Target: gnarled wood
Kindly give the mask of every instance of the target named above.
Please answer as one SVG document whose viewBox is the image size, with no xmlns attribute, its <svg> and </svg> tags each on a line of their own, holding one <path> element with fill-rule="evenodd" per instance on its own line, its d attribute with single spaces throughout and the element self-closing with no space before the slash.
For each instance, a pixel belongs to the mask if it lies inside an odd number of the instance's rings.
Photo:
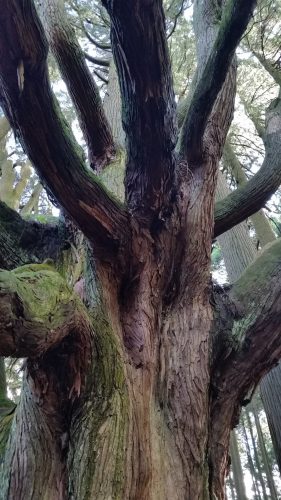
<svg viewBox="0 0 281 500">
<path fill-rule="evenodd" d="M 27 151 L 56 197 L 91 241 L 87 251 L 81 251 L 75 288 L 92 312 L 88 314 L 73 291 L 68 288 L 62 277 L 46 266 L 13 271 L 3 287 L 1 301 L 3 352 L 28 355 L 24 389 L 5 457 L 5 472 L 1 474 L 5 499 L 41 497 L 41 484 L 47 497 L 63 499 L 74 497 L 84 500 L 116 498 L 127 500 L 168 500 L 224 498 L 224 480 L 228 467 L 228 444 L 229 434 L 246 393 L 281 353 L 281 345 L 278 339 L 281 306 L 278 252 L 263 254 L 261 278 L 251 277 L 249 291 L 242 280 L 230 291 L 216 289 L 219 305 L 212 308 L 210 261 L 213 227 L 214 197 L 218 164 L 232 115 L 235 89 L 235 65 L 229 62 L 246 20 L 240 15 L 251 11 L 252 2 L 224 14 L 230 23 L 219 28 L 220 5 L 207 0 L 196 2 L 197 14 L 204 13 L 199 29 L 202 42 L 208 34 L 210 45 L 198 47 L 198 67 L 199 83 L 217 32 L 231 43 L 225 62 L 211 93 L 211 107 L 199 122 L 200 135 L 195 141 L 206 146 L 195 169 L 188 171 L 186 157 L 175 166 L 174 100 L 165 34 L 163 9 L 160 1 L 103 0 L 111 17 L 112 43 L 120 82 L 127 152 L 126 195 L 130 215 L 112 199 L 85 168 L 80 153 L 61 117 L 47 80 L 46 63 L 47 47 L 43 32 L 30 0 L 5 0 L 0 13 L 0 49 L 9 44 L 8 55 L 0 57 L 0 96 L 13 127 L 25 143 Z M 270 327 L 274 334 L 264 343 L 263 329 Z M 25 288 L 30 288 L 30 275 L 34 282 L 28 299 Z M 44 294 L 47 298 L 47 309 L 41 307 Z M 49 277 L 57 287 L 48 290 Z M 26 449 L 26 442 L 41 444 Z M 263 298 L 257 294 L 258 287 L 263 289 Z M 95 339 L 90 338 L 93 326 L 96 333 Z M 37 431 L 42 421 L 42 435 Z M 45 460 L 47 473 L 41 468 Z"/>
<path fill-rule="evenodd" d="M 224 498 L 224 484 L 227 467 L 230 430 L 237 424 L 241 406 L 247 398 L 247 394 L 251 393 L 256 387 L 262 376 L 270 370 L 277 362 L 281 355 L 280 334 L 280 306 L 281 240 L 277 240 L 268 247 L 249 267 L 233 287 L 230 296 L 236 306 L 231 310 L 235 313 L 233 323 L 229 330 L 224 331 L 225 350 L 216 361 L 213 368 L 212 385 L 213 391 L 211 405 L 211 439 L 210 443 L 214 492 L 220 500 Z"/>
<path fill-rule="evenodd" d="M 48 79 L 46 62 L 48 47 L 44 32 L 31 0 L 25 1 L 12 0 L 3 2 L 0 18 L 0 101 L 16 134 L 21 140 L 26 151 L 41 177 L 45 180 L 56 199 L 73 218 L 86 235 L 95 242 L 95 248 L 104 254 L 116 251 L 121 241 L 128 238 L 127 227 L 128 221 L 126 212 L 109 196 L 95 177 L 86 169 L 81 155 L 81 151 L 60 112 L 58 105 L 53 96 Z M 24 67 L 23 78 L 20 84 L 17 76 L 20 66 Z"/>
<path fill-rule="evenodd" d="M 0 271 L 0 295 L 1 299 L 0 308 L 1 321 L 0 334 L 0 356 L 24 357 L 33 358 L 41 356 L 47 351 L 54 347 L 66 337 L 77 330 L 81 334 L 83 330 L 87 333 L 90 329 L 89 321 L 83 308 L 75 294 L 69 290 L 62 276 L 55 271 L 50 264 L 33 264 L 20 267 L 13 271 Z"/>
</svg>

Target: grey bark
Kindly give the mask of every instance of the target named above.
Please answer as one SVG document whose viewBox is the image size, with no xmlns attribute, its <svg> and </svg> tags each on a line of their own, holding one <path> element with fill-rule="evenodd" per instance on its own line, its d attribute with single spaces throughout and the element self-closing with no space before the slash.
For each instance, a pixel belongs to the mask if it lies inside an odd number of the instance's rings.
<svg viewBox="0 0 281 500">
<path fill-rule="evenodd" d="M 224 260 L 228 276 L 231 283 L 237 280 L 250 263 L 254 260 L 257 254 L 253 241 L 250 239 L 248 229 L 246 222 L 244 222 L 235 226 L 235 227 L 218 237 L 218 241 L 221 247 Z M 223 174 L 219 171 L 217 185 L 216 196 L 218 200 L 224 199 L 230 192 L 225 178 Z"/>
<path fill-rule="evenodd" d="M 264 441 L 264 439 L 261 427 L 259 420 L 259 416 L 257 412 L 254 404 L 252 402 L 251 409 L 251 410 L 253 414 L 258 437 L 259 445 L 261 453 L 262 459 L 267 480 L 267 484 L 270 491 L 270 496 L 271 500 L 278 500 L 277 494 L 274 482 L 268 461 L 268 457 L 267 452 Z"/>
<path fill-rule="evenodd" d="M 243 436 L 246 447 L 247 456 L 250 472 L 251 472 L 253 487 L 255 498 L 255 500 L 262 500 L 260 493 L 258 481 L 257 472 L 253 462 L 253 460 L 249 443 L 249 441 L 245 425 L 245 416 L 244 414 L 241 423 L 242 428 L 243 432 Z"/>
<path fill-rule="evenodd" d="M 253 447 L 254 453 L 255 466 L 258 473 L 258 479 L 262 489 L 263 496 L 263 500 L 267 500 L 269 498 L 268 497 L 264 480 L 262 472 L 261 465 L 258 453 L 258 451 L 256 443 L 253 432 L 251 418 L 248 410 L 247 407 L 245 411 L 247 423 L 249 429 Z"/>
<path fill-rule="evenodd" d="M 260 387 L 261 397 L 265 410 L 275 454 L 279 470 L 281 474 L 281 365 L 279 365 L 268 373 L 261 382 Z"/>
<path fill-rule="evenodd" d="M 238 445 L 237 438 L 235 432 L 232 432 L 230 440 L 230 446 L 231 462 L 233 474 L 235 488 L 237 496 L 237 500 L 247 500 L 246 492 L 245 487 L 242 467 L 240 458 Z"/>
<path fill-rule="evenodd" d="M 113 137 L 113 141 L 118 148 L 124 149 L 125 145 L 125 135 L 124 131 L 122 127 L 121 116 L 121 108 L 122 104 L 121 101 L 119 83 L 115 65 L 113 59 L 111 59 L 109 70 L 108 80 L 108 84 L 104 101 L 104 107 L 105 115 L 107 119 L 110 124 Z"/>
</svg>

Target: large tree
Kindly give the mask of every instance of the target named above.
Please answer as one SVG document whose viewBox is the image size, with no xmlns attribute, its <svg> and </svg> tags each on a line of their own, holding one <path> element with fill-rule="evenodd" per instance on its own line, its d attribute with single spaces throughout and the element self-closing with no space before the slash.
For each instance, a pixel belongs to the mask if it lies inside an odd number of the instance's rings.
<svg viewBox="0 0 281 500">
<path fill-rule="evenodd" d="M 264 138 L 266 152 L 263 165 L 250 181 L 213 206 L 218 167 L 233 113 L 236 83 L 235 51 L 252 15 L 254 0 L 196 1 L 194 5 L 194 27 L 198 62 L 179 131 L 163 11 L 161 0 L 103 0 L 100 16 L 110 16 L 111 43 L 120 86 L 126 154 L 124 203 L 119 202 L 104 186 L 97 174 L 125 162 L 123 153 L 104 106 L 81 49 L 58 0 L 38 1 L 43 25 L 31 0 L 2 0 L 0 14 L 0 102 L 9 121 L 41 179 L 65 214 L 65 222 L 57 226 L 28 222 L 2 203 L 0 207 L 1 242 L 0 305 L 0 355 L 25 358 L 23 388 L 17 410 L 7 411 L 1 422 L 1 494 L 3 499 L 162 499 L 224 499 L 224 482 L 229 468 L 229 433 L 238 422 L 241 406 L 248 400 L 261 377 L 276 364 L 281 355 L 280 325 L 281 313 L 281 245 L 279 240 L 264 251 L 233 286 L 224 289 L 213 284 L 209 275 L 212 240 L 259 210 L 279 186 L 281 178 L 281 101 L 277 98 L 268 108 Z M 50 86 L 47 66 L 48 40 L 74 104 L 88 150 L 88 164 L 65 119 Z M 47 257 L 54 259 L 40 264 Z"/>
</svg>

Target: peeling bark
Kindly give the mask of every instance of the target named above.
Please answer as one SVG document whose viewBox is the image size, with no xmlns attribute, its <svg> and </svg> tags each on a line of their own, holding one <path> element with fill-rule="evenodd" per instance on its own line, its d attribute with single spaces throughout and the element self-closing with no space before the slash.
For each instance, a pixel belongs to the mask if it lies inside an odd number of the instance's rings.
<svg viewBox="0 0 281 500">
<path fill-rule="evenodd" d="M 118 206 L 101 185 L 96 177 L 89 172 L 84 164 L 81 152 L 68 125 L 63 118 L 57 102 L 54 98 L 49 84 L 46 61 L 48 49 L 47 43 L 41 23 L 30 0 L 24 3 L 15 0 L 4 3 L 0 20 L 1 29 L 0 44 L 0 70 L 1 74 L 0 87 L 0 100 L 17 137 L 21 139 L 24 149 L 57 200 L 61 204 L 87 236 L 95 242 L 95 249 L 104 255 L 109 252 L 115 254 L 120 242 L 128 238 L 127 229 L 128 220 L 126 212 L 123 207 Z M 21 60 L 24 66 L 24 74 L 23 89 L 18 87 L 17 68 Z M 10 49 L 7 53 L 7 43 Z"/>
<path fill-rule="evenodd" d="M 163 10 L 160 0 L 153 2 L 148 2 L 144 9 L 140 0 L 134 0 L 134 3 L 117 0 L 113 2 L 103 1 L 111 19 L 111 30 L 112 48 L 119 79 L 122 102 L 122 121 L 126 137 L 127 160 L 125 184 L 126 198 L 129 208 L 134 214 L 150 220 L 155 212 L 157 219 L 165 218 L 165 211 L 171 199 L 171 192 L 174 180 L 175 159 L 174 150 L 176 138 L 175 117 L 175 105 L 170 64 L 166 39 L 164 16 Z"/>
<path fill-rule="evenodd" d="M 111 18 L 112 43 L 121 91 L 127 158 L 125 192 L 128 211 L 110 196 L 95 177 L 87 171 L 80 153 L 51 93 L 46 70 L 47 46 L 43 30 L 30 0 L 4 0 L 0 15 L 0 48 L 10 47 L 0 59 L 0 97 L 11 123 L 41 175 L 58 200 L 89 240 L 86 252 L 79 247 L 76 272 L 66 263 L 74 290 L 69 288 L 64 278 L 48 265 L 32 265 L 0 273 L 0 313 L 3 318 L 0 329 L 0 353 L 27 357 L 21 402 L 16 412 L 0 475 L 5 499 L 50 498 L 166 500 L 224 498 L 224 480 L 227 473 L 229 435 L 248 391 L 281 355 L 280 334 L 280 242 L 269 248 L 232 289 L 212 290 L 210 279 L 210 260 L 213 230 L 215 192 L 218 164 L 232 115 L 235 90 L 235 64 L 230 64 L 233 52 L 252 7 L 252 1 L 239 10 L 223 10 L 223 22 L 219 28 L 219 18 L 208 0 L 196 3 L 206 13 L 198 30 L 204 39 L 206 28 L 213 43 L 219 30 L 220 56 L 226 53 L 226 60 L 211 93 L 211 103 L 199 124 L 201 136 L 195 139 L 206 146 L 195 168 L 188 169 L 186 157 L 175 163 L 175 107 L 161 1 L 104 2 Z M 209 47 L 198 46 L 199 87 L 209 53 L 217 61 L 211 42 Z M 276 120 L 269 121 L 270 137 L 274 140 Z M 16 72 L 24 66 L 24 81 L 19 82 Z M 87 312 L 76 291 L 88 306 Z M 230 48 L 223 46 L 230 40 Z"/>
</svg>

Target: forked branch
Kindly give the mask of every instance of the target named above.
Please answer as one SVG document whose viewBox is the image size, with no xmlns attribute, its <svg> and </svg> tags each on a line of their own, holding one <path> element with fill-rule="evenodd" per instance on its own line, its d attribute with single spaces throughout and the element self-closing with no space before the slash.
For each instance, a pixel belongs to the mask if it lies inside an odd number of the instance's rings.
<svg viewBox="0 0 281 500">
<path fill-rule="evenodd" d="M 61 0 L 45 0 L 41 5 L 40 9 L 42 16 L 42 20 L 50 45 L 58 64 L 59 68 L 75 107 L 78 115 L 79 121 L 88 149 L 89 162 L 92 168 L 97 171 L 101 170 L 113 158 L 115 151 L 112 135 L 109 124 L 106 119 L 98 89 L 86 63 L 83 51 L 79 44 L 74 31 L 67 17 L 67 13 Z"/>
<path fill-rule="evenodd" d="M 72 217 L 88 238 L 95 242 L 95 249 L 105 254 L 115 252 L 120 242 L 127 238 L 127 214 L 106 192 L 93 175 L 86 169 L 80 150 L 67 124 L 64 120 L 57 103 L 52 93 L 48 77 L 46 62 L 48 47 L 42 26 L 31 0 L 6 0 L 1 3 L 0 25 L 0 100 L 15 133 L 20 139 L 29 157 L 57 200 Z"/>
<path fill-rule="evenodd" d="M 258 172 L 244 185 L 234 191 L 224 199 L 216 204 L 215 209 L 215 222 L 214 235 L 218 236 L 228 230 L 235 225 L 241 222 L 255 213 L 263 207 L 267 201 L 274 193 L 281 183 L 281 143 L 280 139 L 281 129 L 281 99 L 276 99 L 270 106 L 267 112 L 266 121 L 266 127 L 264 139 L 265 149 L 265 155 L 263 163 Z"/>
<path fill-rule="evenodd" d="M 221 491 L 224 483 L 223 472 L 228 460 L 228 445 L 230 429 L 237 425 L 241 407 L 248 402 L 261 378 L 272 368 L 276 365 L 281 356 L 281 238 L 268 247 L 254 262 L 234 285 L 230 295 L 240 314 L 234 321 L 227 348 L 228 354 L 217 359 L 212 378 L 213 392 L 211 410 L 211 459 L 214 465 L 214 481 L 216 492 Z"/>
<path fill-rule="evenodd" d="M 204 70 L 195 88 L 183 126 L 181 140 L 180 150 L 183 157 L 187 159 L 190 165 L 201 164 L 204 154 L 204 134 L 208 120 L 215 102 L 224 82 L 236 48 L 246 28 L 257 0 L 250 0 L 246 2 L 243 0 L 228 0 L 222 12 L 222 17 L 216 40 L 209 56 Z"/>
</svg>

